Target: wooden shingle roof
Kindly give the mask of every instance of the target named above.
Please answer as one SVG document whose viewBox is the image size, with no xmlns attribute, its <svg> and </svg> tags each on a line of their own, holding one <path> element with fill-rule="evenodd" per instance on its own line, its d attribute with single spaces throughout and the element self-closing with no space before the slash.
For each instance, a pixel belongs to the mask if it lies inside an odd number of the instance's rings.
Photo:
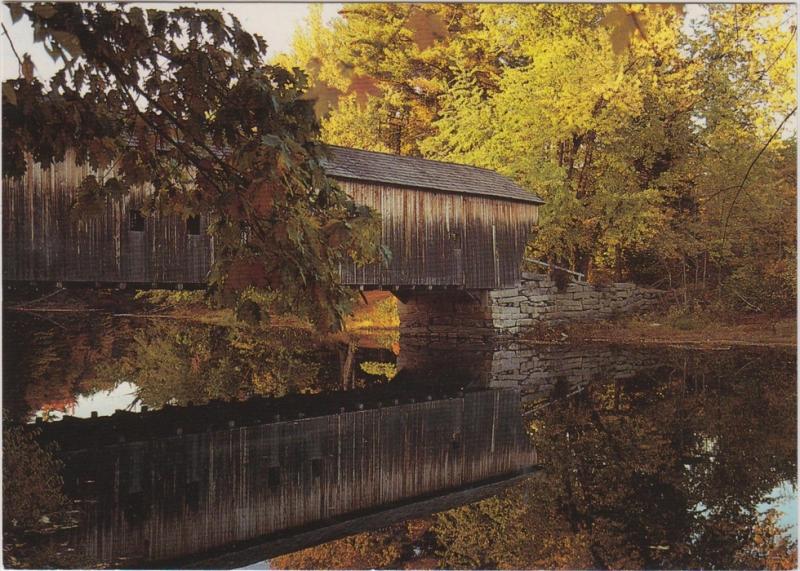
<svg viewBox="0 0 800 571">
<path fill-rule="evenodd" d="M 523 189 L 507 178 L 492 170 L 471 166 L 389 154 L 328 145 L 326 146 L 328 159 L 322 164 L 328 176 L 359 181 L 373 182 L 440 191 L 485 196 L 502 199 L 542 204 L 543 200 L 534 194 Z"/>
</svg>

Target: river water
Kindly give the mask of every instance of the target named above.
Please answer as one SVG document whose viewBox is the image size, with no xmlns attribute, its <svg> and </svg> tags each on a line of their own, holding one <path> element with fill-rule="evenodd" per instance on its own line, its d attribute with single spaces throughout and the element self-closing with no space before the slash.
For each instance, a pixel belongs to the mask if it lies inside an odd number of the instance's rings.
<svg viewBox="0 0 800 571">
<path fill-rule="evenodd" d="M 471 395 L 517 394 L 517 418 L 504 420 L 521 425 L 536 452 L 537 474 L 491 494 L 488 499 L 436 515 L 413 513 L 426 533 L 402 535 L 402 518 L 386 531 L 349 528 L 348 533 L 362 532 L 364 546 L 379 536 L 396 547 L 394 554 L 378 561 L 362 553 L 344 559 L 340 550 L 323 548 L 271 560 L 272 566 L 388 567 L 737 568 L 786 567 L 797 539 L 796 464 L 796 361 L 793 351 L 732 349 L 708 351 L 592 345 L 510 343 L 477 346 L 458 340 L 441 342 L 401 339 L 391 330 L 343 342 L 320 343 L 312 333 L 294 329 L 210 326 L 163 318 L 119 318 L 109 314 L 38 316 L 8 312 L 4 317 L 3 348 L 4 426 L 46 424 L 45 434 L 55 434 L 62 418 L 122 417 L 159 418 L 153 411 L 193 409 L 202 421 L 205 408 L 269 401 L 270 413 L 294 418 L 315 417 L 396 403 L 438 403 Z M 450 421 L 443 417 L 430 425 L 447 432 Z M 242 412 L 236 425 L 261 422 Z M 63 432 L 61 449 L 70 449 L 72 433 Z M 78 521 L 87 500 L 74 498 Z M 126 565 L 112 558 L 81 563 Z"/>
</svg>

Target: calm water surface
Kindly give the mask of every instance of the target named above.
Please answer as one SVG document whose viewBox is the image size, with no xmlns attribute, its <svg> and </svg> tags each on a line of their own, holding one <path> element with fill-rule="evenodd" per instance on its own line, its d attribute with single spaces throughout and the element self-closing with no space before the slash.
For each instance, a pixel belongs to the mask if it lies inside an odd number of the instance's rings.
<svg viewBox="0 0 800 571">
<path fill-rule="evenodd" d="M 538 455 L 539 474 L 495 496 L 515 506 L 513 533 L 529 540 L 508 544 L 523 547 L 508 555 L 487 553 L 476 560 L 468 541 L 444 530 L 437 540 L 453 547 L 440 562 L 448 566 L 564 566 L 646 568 L 754 568 L 779 557 L 768 545 L 797 540 L 796 465 L 796 364 L 793 352 L 728 350 L 706 351 L 512 343 L 494 346 L 410 341 L 389 333 L 363 338 L 352 344 L 318 343 L 311 334 L 289 329 L 260 330 L 199 325 L 167 319 L 125 319 L 104 315 L 42 318 L 9 313 L 4 316 L 3 377 L 4 423 L 57 422 L 64 417 L 124 419 L 136 414 L 144 425 L 166 423 L 155 411 L 223 409 L 239 426 L 263 422 L 247 402 L 267 403 L 271 415 L 312 417 L 394 403 L 440 402 L 476 393 L 481 403 L 511 390 L 519 391 L 519 416 Z M 483 508 L 473 507 L 459 515 L 471 535 L 491 537 L 510 523 L 480 516 Z M 81 449 L 84 433 L 63 431 L 62 448 Z M 124 517 L 149 518 L 129 506 Z M 453 447 L 471 444 L 453 432 Z M 436 431 L 448 431 L 447 419 L 437 419 Z M 44 432 L 55 435 L 58 422 Z M 158 430 L 175 431 L 174 423 Z"/>
</svg>

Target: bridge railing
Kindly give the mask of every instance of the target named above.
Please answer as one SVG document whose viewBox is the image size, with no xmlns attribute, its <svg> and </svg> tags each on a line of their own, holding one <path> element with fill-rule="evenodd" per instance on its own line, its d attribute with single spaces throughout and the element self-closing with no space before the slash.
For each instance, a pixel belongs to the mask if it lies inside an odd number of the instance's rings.
<svg viewBox="0 0 800 571">
<path fill-rule="evenodd" d="M 539 260 L 531 258 L 525 258 L 524 262 L 534 264 L 549 269 L 557 269 L 565 272 L 576 277 L 577 281 L 581 282 L 585 281 L 585 274 L 571 270 L 567 268 L 555 265 Z"/>
</svg>

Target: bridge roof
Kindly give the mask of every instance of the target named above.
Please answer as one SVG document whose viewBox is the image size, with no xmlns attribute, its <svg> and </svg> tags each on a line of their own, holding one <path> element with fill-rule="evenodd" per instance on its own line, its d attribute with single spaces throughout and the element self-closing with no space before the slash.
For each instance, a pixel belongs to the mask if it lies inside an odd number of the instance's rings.
<svg viewBox="0 0 800 571">
<path fill-rule="evenodd" d="M 323 165 L 329 177 L 375 182 L 409 187 L 483 196 L 539 204 L 544 202 L 540 197 L 523 189 L 507 178 L 492 170 L 460 164 L 416 158 L 328 145 L 327 148 L 329 157 Z"/>
</svg>

